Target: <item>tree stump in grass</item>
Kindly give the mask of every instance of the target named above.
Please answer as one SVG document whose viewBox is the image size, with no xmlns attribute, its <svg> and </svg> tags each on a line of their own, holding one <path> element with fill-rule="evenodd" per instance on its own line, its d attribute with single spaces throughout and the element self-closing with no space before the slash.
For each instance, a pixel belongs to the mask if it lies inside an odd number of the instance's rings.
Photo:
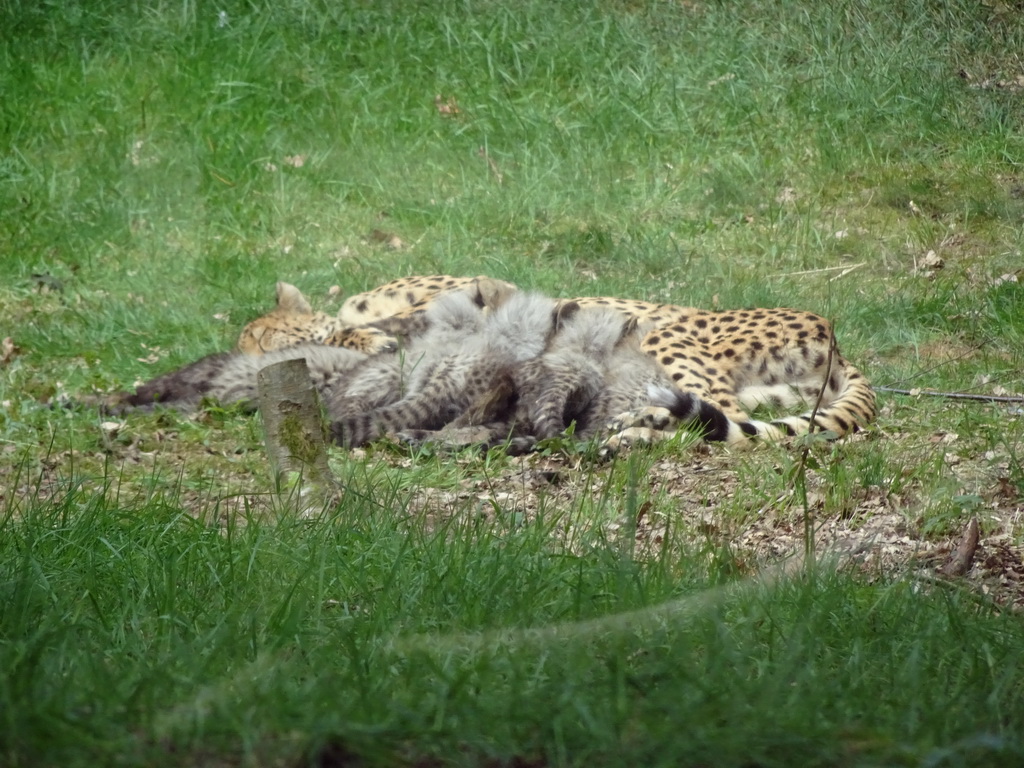
<svg viewBox="0 0 1024 768">
<path fill-rule="evenodd" d="M 307 482 L 324 502 L 339 489 L 328 465 L 326 449 L 325 432 L 318 395 L 311 381 L 306 361 L 300 358 L 269 365 L 257 373 L 259 408 L 264 423 L 266 448 L 277 492 L 289 487 L 296 487 L 301 497 L 306 491 L 300 486 Z"/>
</svg>

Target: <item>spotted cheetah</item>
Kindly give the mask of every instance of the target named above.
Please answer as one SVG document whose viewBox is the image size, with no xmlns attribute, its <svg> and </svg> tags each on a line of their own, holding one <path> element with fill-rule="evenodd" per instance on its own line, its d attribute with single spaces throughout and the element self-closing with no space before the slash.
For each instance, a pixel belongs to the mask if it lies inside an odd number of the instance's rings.
<svg viewBox="0 0 1024 768">
<path fill-rule="evenodd" d="M 205 397 L 227 404 L 256 405 L 258 371 L 278 361 L 301 358 L 306 361 L 313 383 L 327 409 L 332 437 L 341 445 L 355 447 L 399 430 L 441 429 L 525 361 L 542 354 L 564 315 L 574 313 L 576 306 L 531 293 L 515 293 L 495 311 L 485 314 L 468 292 L 453 291 L 439 297 L 424 311 L 423 330 L 414 334 L 400 352 L 369 355 L 351 349 L 308 343 L 253 356 L 240 352 L 211 355 L 140 385 L 136 392 L 115 395 L 106 402 L 107 410 L 119 413 L 162 406 L 188 411 L 196 408 Z"/>
<path fill-rule="evenodd" d="M 485 315 L 478 291 L 451 290 L 419 305 L 397 322 L 408 345 L 404 354 L 368 354 L 326 343 L 306 343 L 260 355 L 214 355 L 142 385 L 135 394 L 113 397 L 113 408 L 147 407 L 156 403 L 193 408 L 204 395 L 226 402 L 254 400 L 256 371 L 280 359 L 304 357 L 333 418 L 332 430 L 339 443 L 354 446 L 393 431 L 477 428 L 513 433 L 528 441 L 553 436 L 575 422 L 579 435 L 590 435 L 609 423 L 617 429 L 609 449 L 639 439 L 648 441 L 665 437 L 681 422 L 693 424 L 711 440 L 737 442 L 752 434 L 775 436 L 808 430 L 810 417 L 788 417 L 769 423 L 751 420 L 740 406 L 820 400 L 815 426 L 843 434 L 860 425 L 839 414 L 842 396 L 857 395 L 860 375 L 835 352 L 825 320 L 796 310 L 753 310 L 713 312 L 600 297 L 557 301 L 535 295 L 510 292 L 498 308 Z M 290 306 L 301 319 L 320 318 L 296 289 L 280 285 L 278 314 L 287 317 Z M 832 371 L 824 385 L 814 380 L 827 369 Z M 316 339 L 318 329 L 303 329 Z"/>
<path fill-rule="evenodd" d="M 257 331 L 242 336 L 252 342 L 265 340 L 277 348 L 256 355 L 244 350 L 209 355 L 193 363 L 145 382 L 132 393 L 117 393 L 99 402 L 109 412 L 121 412 L 163 406 L 185 411 L 194 410 L 205 397 L 225 405 L 254 405 L 257 395 L 257 372 L 281 360 L 305 359 L 314 385 L 324 399 L 340 408 L 362 409 L 380 407 L 403 397 L 403 380 L 436 348 L 445 348 L 482 326 L 484 317 L 470 292 L 454 291 L 452 295 L 462 299 L 461 312 L 443 311 L 444 305 L 437 299 L 420 315 L 432 317 L 435 322 L 424 321 L 417 316 L 416 324 L 431 331 L 402 355 L 363 352 L 330 342 L 338 337 L 329 330 L 337 321 L 325 313 L 313 311 L 307 300 L 293 285 L 278 283 L 278 308 L 246 328 Z M 425 362 L 419 369 L 421 375 L 428 366 Z"/>
<path fill-rule="evenodd" d="M 714 311 L 629 300 L 599 297 L 574 300 L 582 306 L 607 306 L 651 324 L 640 346 L 661 365 L 677 387 L 719 407 L 727 417 L 740 424 L 746 434 L 775 438 L 803 434 L 812 429 L 842 436 L 867 426 L 876 416 L 875 396 L 867 379 L 838 352 L 829 321 L 810 312 L 784 308 L 768 308 Z M 671 428 L 674 420 L 664 410 L 651 409 L 619 419 L 620 427 Z M 745 411 L 763 405 L 775 408 L 802 406 L 811 409 L 799 415 L 777 418 L 769 422 L 752 421 Z"/>
<path fill-rule="evenodd" d="M 647 329 L 640 348 L 658 362 L 676 387 L 718 408 L 747 435 L 774 437 L 807 433 L 811 428 L 842 436 L 868 425 L 876 416 L 875 395 L 866 378 L 837 351 L 829 321 L 812 313 L 782 307 L 716 311 L 608 297 L 585 297 L 567 300 L 581 307 L 604 307 L 635 319 Z M 390 309 L 402 300 L 402 279 L 349 300 L 380 319 L 362 328 L 391 335 L 389 345 L 409 327 L 415 328 L 435 294 L 426 293 L 430 285 L 455 278 L 420 278 L 404 309 L 388 318 L 369 310 L 382 290 L 391 295 Z M 673 432 L 677 420 L 668 408 L 648 406 L 622 415 L 617 422 L 619 428 L 655 439 Z M 763 405 L 779 409 L 801 405 L 809 409 L 801 415 L 780 417 L 769 422 L 751 420 L 746 410 Z M 260 320 L 269 333 L 291 317 L 301 326 L 310 315 L 293 316 L 279 303 L 278 309 Z M 306 327 L 302 333 L 322 336 L 329 343 L 341 343 L 337 320 L 332 318 L 329 333 Z M 515 287 L 499 281 L 502 291 L 489 291 L 491 305 Z M 288 342 L 288 328 L 281 334 L 274 334 L 274 344 L 282 345 Z M 490 306 L 480 290 L 474 300 L 481 306 Z M 469 279 L 485 286 L 486 277 Z"/>
<path fill-rule="evenodd" d="M 512 283 L 481 276 L 471 278 L 442 276 L 403 278 L 347 299 L 336 316 L 314 310 L 304 295 L 292 284 L 277 282 L 277 305 L 271 312 L 247 324 L 241 333 L 237 345 L 239 351 L 253 356 L 298 344 L 321 344 L 352 349 L 370 354 L 397 349 L 396 336 L 408 336 L 424 330 L 424 312 L 437 296 L 450 292 L 465 292 L 481 309 L 492 309 L 502 303 L 516 288 Z"/>
</svg>

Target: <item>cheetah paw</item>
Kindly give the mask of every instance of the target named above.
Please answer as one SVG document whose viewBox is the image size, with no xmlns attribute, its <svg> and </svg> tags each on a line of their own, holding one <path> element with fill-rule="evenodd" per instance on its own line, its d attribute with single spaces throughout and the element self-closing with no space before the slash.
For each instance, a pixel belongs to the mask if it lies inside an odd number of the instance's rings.
<svg viewBox="0 0 1024 768">
<path fill-rule="evenodd" d="M 399 347 L 398 340 L 393 336 L 377 328 L 365 327 L 340 329 L 324 342 L 329 346 L 341 346 L 370 355 L 395 352 Z"/>
<path fill-rule="evenodd" d="M 416 429 L 407 429 L 393 433 L 392 437 L 399 442 L 419 447 L 428 444 L 442 450 L 456 451 L 475 446 L 488 446 L 493 440 L 493 434 L 485 428 L 477 426 L 451 428 L 447 427 L 438 430 Z"/>
<path fill-rule="evenodd" d="M 599 457 L 603 459 L 612 458 L 622 450 L 633 445 L 644 445 L 656 442 L 664 438 L 664 433 L 651 428 L 630 426 L 620 430 L 606 439 L 602 444 L 598 452 Z"/>
<path fill-rule="evenodd" d="M 634 428 L 644 428 L 650 430 L 664 431 L 675 425 L 676 419 L 669 409 L 659 406 L 647 406 L 620 414 L 612 419 L 607 425 L 608 430 L 619 433 Z"/>
</svg>

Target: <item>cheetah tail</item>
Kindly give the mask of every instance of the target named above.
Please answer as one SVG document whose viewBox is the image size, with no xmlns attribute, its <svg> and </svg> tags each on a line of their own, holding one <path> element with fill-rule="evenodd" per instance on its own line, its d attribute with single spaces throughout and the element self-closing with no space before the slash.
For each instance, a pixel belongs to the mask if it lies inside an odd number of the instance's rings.
<svg viewBox="0 0 1024 768">
<path fill-rule="evenodd" d="M 770 425 L 761 422 L 751 421 L 737 422 L 732 420 L 717 406 L 701 399 L 689 392 L 683 391 L 674 387 L 651 386 L 648 393 L 652 405 L 666 408 L 679 422 L 695 426 L 707 442 L 743 443 L 750 437 L 770 430 Z"/>
<path fill-rule="evenodd" d="M 860 372 L 838 355 L 817 407 L 797 416 L 785 417 L 773 420 L 771 425 L 784 435 L 794 435 L 805 434 L 811 431 L 826 431 L 837 437 L 841 437 L 864 428 L 877 418 L 877 408 L 875 394 L 869 382 Z"/>
</svg>

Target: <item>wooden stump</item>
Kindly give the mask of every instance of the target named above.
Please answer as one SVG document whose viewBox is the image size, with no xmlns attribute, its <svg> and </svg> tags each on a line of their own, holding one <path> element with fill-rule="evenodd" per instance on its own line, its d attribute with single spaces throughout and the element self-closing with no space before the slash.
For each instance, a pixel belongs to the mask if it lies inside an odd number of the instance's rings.
<svg viewBox="0 0 1024 768">
<path fill-rule="evenodd" d="M 259 371 L 257 376 L 259 408 L 264 423 L 266 447 L 276 489 L 279 493 L 286 488 L 297 488 L 300 496 L 306 495 L 307 489 L 301 487 L 307 483 L 322 502 L 328 499 L 340 488 L 328 467 L 324 424 L 318 395 L 311 382 L 306 361 L 300 358 L 270 365 Z"/>
</svg>

